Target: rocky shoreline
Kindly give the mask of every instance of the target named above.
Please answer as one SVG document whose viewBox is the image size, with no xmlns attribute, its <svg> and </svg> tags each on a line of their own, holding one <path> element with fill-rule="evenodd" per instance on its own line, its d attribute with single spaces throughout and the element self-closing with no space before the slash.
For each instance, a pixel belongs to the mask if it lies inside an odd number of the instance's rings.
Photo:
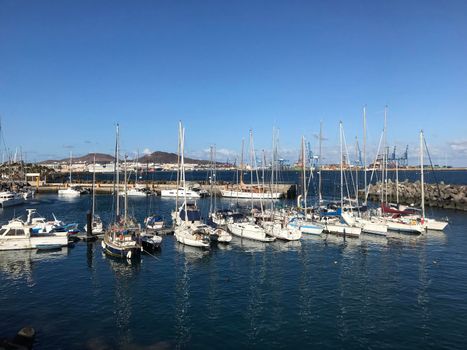
<svg viewBox="0 0 467 350">
<path fill-rule="evenodd" d="M 467 211 L 467 185 L 452 185 L 442 183 L 436 184 L 425 184 L 425 205 L 428 207 L 434 207 Z M 408 180 L 399 183 L 399 202 L 402 204 L 420 206 L 421 202 L 421 185 L 420 181 L 410 182 Z M 381 182 L 369 186 L 369 192 L 368 199 L 374 201 L 380 201 Z M 388 201 L 395 203 L 396 201 L 396 183 L 389 180 L 387 185 L 388 189 Z"/>
</svg>

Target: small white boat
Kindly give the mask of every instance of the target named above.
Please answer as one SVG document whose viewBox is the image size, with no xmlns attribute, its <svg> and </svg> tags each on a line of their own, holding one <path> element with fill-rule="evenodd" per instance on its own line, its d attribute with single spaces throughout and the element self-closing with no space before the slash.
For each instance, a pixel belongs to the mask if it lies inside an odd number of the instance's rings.
<svg viewBox="0 0 467 350">
<path fill-rule="evenodd" d="M 212 230 L 210 233 L 210 240 L 214 242 L 223 243 L 229 243 L 232 239 L 232 235 L 222 228 L 218 228 L 220 227 L 213 229 Z"/>
<path fill-rule="evenodd" d="M 385 222 L 374 219 L 372 219 L 374 220 L 357 217 L 355 221 L 356 226 L 361 228 L 364 233 L 387 236 L 388 226 Z"/>
<path fill-rule="evenodd" d="M 81 195 L 81 191 L 73 187 L 69 187 L 65 189 L 59 189 L 58 191 L 58 195 L 60 196 L 73 197 L 77 197 Z"/>
<path fill-rule="evenodd" d="M 140 188 L 135 188 L 128 189 L 126 193 L 128 197 L 146 197 L 148 196 L 148 192 Z M 120 192 L 119 195 L 121 196 L 125 196 L 125 194 L 124 192 Z"/>
<path fill-rule="evenodd" d="M 92 234 L 95 235 L 100 235 L 104 233 L 104 231 L 103 224 L 101 219 L 98 215 L 94 215 L 92 219 Z M 87 232 L 87 223 L 84 227 L 84 231 Z"/>
<path fill-rule="evenodd" d="M 174 233 L 176 240 L 180 243 L 190 246 L 194 247 L 209 248 L 210 244 L 210 240 L 209 237 L 204 230 L 197 230 L 187 226 L 182 225 L 175 228 L 175 232 Z"/>
<path fill-rule="evenodd" d="M 159 248 L 162 242 L 162 237 L 157 235 L 152 234 L 147 232 L 141 232 L 141 236 L 140 234 L 142 246 L 145 251 L 149 251 L 149 252 L 153 251 L 158 248 Z"/>
<path fill-rule="evenodd" d="M 284 227 L 281 223 L 275 222 L 270 222 L 264 221 L 266 222 L 262 222 L 262 226 L 265 230 L 267 234 L 278 239 L 289 241 L 299 240 L 302 236 L 300 229 L 296 227 L 292 228 L 287 225 Z"/>
<path fill-rule="evenodd" d="M 9 191 L 3 191 L 1 192 L 0 193 L 0 207 L 4 208 L 12 206 L 20 205 L 25 203 L 25 199 L 24 196 L 15 192 Z"/>
<path fill-rule="evenodd" d="M 221 195 L 224 197 L 230 198 L 247 199 L 252 199 L 256 200 L 261 199 L 280 199 L 282 195 L 280 192 L 276 192 L 258 191 L 256 192 L 252 190 L 221 190 Z"/>
<path fill-rule="evenodd" d="M 163 190 L 161 192 L 161 197 L 172 197 L 174 198 L 178 196 L 180 198 L 184 198 L 184 197 L 192 199 L 193 198 L 200 198 L 200 196 L 198 192 L 182 187 L 177 188 L 179 189 L 175 189 Z"/>
<path fill-rule="evenodd" d="M 243 238 L 247 238 L 253 240 L 264 242 L 270 242 L 274 241 L 277 237 L 272 237 L 267 235 L 265 229 L 253 223 L 249 222 L 235 222 L 228 224 L 228 230 L 234 235 Z"/>
<path fill-rule="evenodd" d="M 68 245 L 68 235 L 58 235 L 51 233 L 43 233 L 39 234 L 31 233 L 32 231 L 31 218 L 29 213 L 28 218 L 26 222 L 24 222 L 20 219 L 14 219 L 9 221 L 8 224 L 2 226 L 0 230 L 0 251 L 5 250 L 13 250 L 34 249 L 48 247 L 59 247 Z"/>
<path fill-rule="evenodd" d="M 293 217 L 289 220 L 288 225 L 288 227 L 293 228 L 298 228 L 302 234 L 307 234 L 320 235 L 323 231 L 324 230 L 324 226 L 320 224 L 313 221 L 305 220 L 301 219 L 297 217 Z"/>
<path fill-rule="evenodd" d="M 152 215 L 146 218 L 145 217 L 144 223 L 147 229 L 152 230 L 160 230 L 163 228 L 164 224 L 163 218 L 161 216 L 157 215 Z"/>
<path fill-rule="evenodd" d="M 418 222 L 415 220 L 390 219 L 389 219 L 387 221 L 387 225 L 389 230 L 398 232 L 414 234 L 419 234 L 423 233 L 424 229 L 423 225 Z"/>
<path fill-rule="evenodd" d="M 423 224 L 424 226 L 427 230 L 431 230 L 442 231 L 447 227 L 448 223 L 447 221 L 438 220 L 429 218 L 425 218 Z"/>
<path fill-rule="evenodd" d="M 324 224 L 324 231 L 328 233 L 330 233 L 342 235 L 352 237 L 359 237 L 362 231 L 363 230 L 359 227 L 353 226 L 349 226 L 348 224 L 340 222 L 340 219 L 336 217 L 331 219 L 329 218 L 323 222 Z"/>
</svg>

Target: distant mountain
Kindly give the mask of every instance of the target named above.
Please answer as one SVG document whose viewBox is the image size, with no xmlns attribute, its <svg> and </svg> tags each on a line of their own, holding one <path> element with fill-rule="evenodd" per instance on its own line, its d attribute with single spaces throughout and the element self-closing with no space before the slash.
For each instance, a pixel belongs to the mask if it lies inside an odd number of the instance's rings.
<svg viewBox="0 0 467 350">
<path fill-rule="evenodd" d="M 141 157 L 137 160 L 141 163 L 151 163 L 168 164 L 166 163 L 176 164 L 178 159 L 177 154 L 173 153 L 158 151 L 152 153 Z M 211 162 L 207 160 L 200 160 L 184 157 L 185 163 L 196 164 L 208 164 Z"/>
<path fill-rule="evenodd" d="M 174 153 L 165 152 L 157 151 L 150 154 L 141 157 L 137 160 L 141 163 L 148 163 L 171 164 L 176 164 L 178 156 Z M 114 157 L 110 155 L 106 154 L 99 153 L 95 153 L 96 159 L 96 163 L 109 163 L 114 161 Z M 79 157 L 73 157 L 73 163 L 79 163 L 81 162 L 92 163 L 94 159 L 94 153 L 90 153 L 86 155 Z M 211 162 L 207 160 L 199 160 L 185 157 L 185 163 L 196 164 L 208 164 Z M 69 162 L 69 158 L 58 160 L 48 160 L 40 162 L 40 164 L 53 163 L 64 163 Z"/>
<path fill-rule="evenodd" d="M 81 162 L 92 163 L 94 160 L 94 154 L 95 156 L 96 163 L 109 163 L 114 161 L 114 157 L 110 155 L 101 153 L 90 153 L 86 155 L 79 157 L 73 157 L 72 161 L 74 162 L 72 163 L 77 163 Z M 48 160 L 40 162 L 41 164 L 46 163 L 52 163 L 56 162 L 60 163 L 69 162 L 69 158 L 64 158 L 66 159 L 56 160 Z"/>
</svg>

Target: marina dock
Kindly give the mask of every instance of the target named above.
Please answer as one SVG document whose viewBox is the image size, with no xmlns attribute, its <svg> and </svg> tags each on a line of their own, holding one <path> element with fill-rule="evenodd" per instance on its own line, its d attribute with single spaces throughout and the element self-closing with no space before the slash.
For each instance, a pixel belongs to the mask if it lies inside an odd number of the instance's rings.
<svg viewBox="0 0 467 350">
<path fill-rule="evenodd" d="M 146 188 L 159 196 L 162 190 L 176 189 L 177 187 L 176 182 L 148 182 L 138 184 L 138 187 L 142 188 Z M 278 184 L 274 185 L 275 191 L 281 192 L 283 198 L 295 198 L 297 194 L 297 184 L 283 183 L 285 184 Z M 57 183 L 48 183 L 42 185 L 36 186 L 35 189 L 37 193 L 56 193 L 61 189 L 66 189 L 69 184 Z M 96 184 L 95 190 L 97 194 L 111 194 L 114 190 L 114 185 L 111 183 L 101 182 Z M 213 194 L 220 195 L 221 190 L 228 189 L 226 188 L 232 184 L 222 183 L 224 184 L 217 184 L 212 186 Z M 193 185 L 197 189 L 209 192 L 211 191 L 211 185 L 206 183 L 199 182 Z M 93 184 L 86 182 L 81 183 L 76 183 L 72 186 L 78 186 L 90 190 Z M 120 192 L 124 191 L 124 186 L 123 184 L 118 187 Z M 134 188 L 134 184 L 128 184 L 128 190 Z"/>
</svg>

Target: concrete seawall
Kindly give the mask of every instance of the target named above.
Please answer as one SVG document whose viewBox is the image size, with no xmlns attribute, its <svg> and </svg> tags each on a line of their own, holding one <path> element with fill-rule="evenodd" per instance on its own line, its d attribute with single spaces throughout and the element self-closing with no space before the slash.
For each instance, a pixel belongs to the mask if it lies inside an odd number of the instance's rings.
<svg viewBox="0 0 467 350">
<path fill-rule="evenodd" d="M 431 207 L 436 207 L 450 209 L 455 209 L 467 211 L 467 185 L 447 185 L 442 182 L 439 184 L 425 184 L 425 205 Z M 405 181 L 400 183 L 398 188 L 399 196 L 399 202 L 402 204 L 414 204 L 415 206 L 419 206 L 421 202 L 421 186 L 420 181 L 412 182 Z M 381 184 L 377 182 L 377 184 L 369 186 L 369 199 L 375 201 L 379 201 L 380 199 Z M 388 202 L 396 202 L 396 184 L 389 179 L 388 186 Z"/>
</svg>

